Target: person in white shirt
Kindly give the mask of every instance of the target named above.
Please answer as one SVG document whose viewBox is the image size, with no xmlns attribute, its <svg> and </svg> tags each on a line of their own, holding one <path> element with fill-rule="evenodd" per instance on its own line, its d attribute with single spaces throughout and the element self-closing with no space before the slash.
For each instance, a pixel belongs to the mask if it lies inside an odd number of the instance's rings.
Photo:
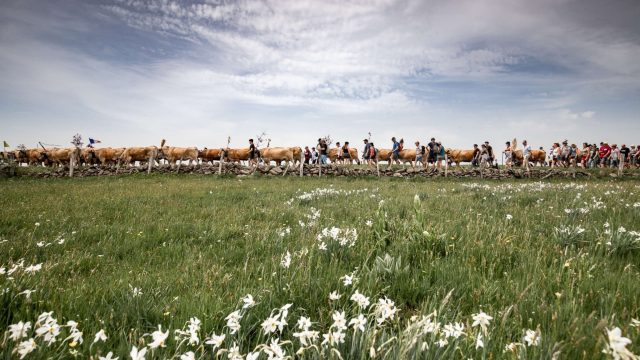
<svg viewBox="0 0 640 360">
<path fill-rule="evenodd" d="M 524 140 L 522 144 L 523 144 L 523 167 L 525 167 L 528 171 L 529 169 L 529 159 L 531 155 L 531 147 L 528 143 L 527 140 Z"/>
</svg>

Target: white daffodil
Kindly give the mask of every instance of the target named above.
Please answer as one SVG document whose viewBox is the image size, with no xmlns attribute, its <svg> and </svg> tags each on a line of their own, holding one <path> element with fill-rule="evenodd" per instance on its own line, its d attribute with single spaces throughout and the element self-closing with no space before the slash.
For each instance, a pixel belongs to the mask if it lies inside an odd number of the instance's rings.
<svg viewBox="0 0 640 360">
<path fill-rule="evenodd" d="M 338 291 L 334 291 L 329 294 L 329 300 L 334 301 L 336 301 L 340 299 L 342 295 L 337 292 Z"/>
<path fill-rule="evenodd" d="M 213 346 L 213 350 L 222 346 L 223 341 L 224 341 L 226 336 L 225 334 L 217 335 L 214 332 L 209 339 L 205 341 L 205 344 Z"/>
<path fill-rule="evenodd" d="M 370 302 L 369 298 L 362 294 L 361 294 L 357 289 L 353 295 L 352 295 L 350 299 L 356 303 L 360 308 L 360 309 L 364 310 L 369 306 Z"/>
<path fill-rule="evenodd" d="M 180 360 L 195 360 L 195 356 L 194 352 L 190 351 L 184 354 L 180 355 Z"/>
<path fill-rule="evenodd" d="M 13 341 L 17 341 L 25 337 L 27 337 L 27 334 L 31 328 L 31 324 L 32 323 L 28 322 L 25 323 L 21 321 L 16 324 L 13 324 L 9 326 L 9 338 Z"/>
<path fill-rule="evenodd" d="M 260 351 L 255 351 L 257 352 L 251 352 L 246 355 L 246 360 L 256 360 L 258 359 L 260 355 Z"/>
<path fill-rule="evenodd" d="M 160 347 L 164 347 L 166 346 L 165 342 L 169 335 L 169 331 L 167 329 L 167 331 L 163 333 L 162 330 L 161 325 L 158 325 L 158 330 L 157 330 L 152 333 L 151 332 L 152 341 L 149 345 L 148 344 L 149 348 L 154 349 Z"/>
<path fill-rule="evenodd" d="M 302 316 L 298 319 L 297 324 L 298 329 L 303 330 L 308 330 L 312 325 L 310 318 Z"/>
<path fill-rule="evenodd" d="M 340 279 L 343 281 L 343 285 L 346 286 L 352 285 L 353 281 L 353 276 L 351 275 L 345 275 Z"/>
<path fill-rule="evenodd" d="M 387 320 L 393 320 L 398 310 L 393 301 L 385 297 L 379 299 L 374 313 L 376 314 L 376 322 L 380 325 Z"/>
<path fill-rule="evenodd" d="M 234 342 L 233 346 L 228 350 L 228 359 L 233 360 L 242 360 L 243 358 L 241 354 L 240 355 L 240 350 L 236 343 Z"/>
<path fill-rule="evenodd" d="M 510 214 L 507 214 L 506 217 L 507 220 L 512 220 L 513 218 L 514 217 Z"/>
<path fill-rule="evenodd" d="M 104 329 L 102 329 L 96 333 L 94 339 L 93 343 L 95 343 L 99 341 L 103 341 L 103 342 L 107 340 L 107 337 L 105 332 Z"/>
<path fill-rule="evenodd" d="M 363 332 L 365 331 L 365 327 L 367 323 L 367 319 L 361 314 L 359 314 L 357 318 L 352 318 L 349 323 L 349 327 L 350 325 L 353 329 L 356 333 L 359 329 L 362 333 Z"/>
<path fill-rule="evenodd" d="M 118 357 L 113 358 L 113 352 L 109 352 L 105 357 L 101 356 L 99 356 L 99 360 L 118 360 Z"/>
<path fill-rule="evenodd" d="M 242 315 L 241 315 L 239 310 L 236 310 L 227 316 L 225 319 L 227 322 L 227 326 L 230 330 L 232 335 L 236 333 L 240 330 L 241 326 L 239 322 L 242 318 Z"/>
<path fill-rule="evenodd" d="M 464 328 L 464 324 L 460 323 L 449 323 L 444 326 L 443 330 L 445 337 L 450 337 L 457 338 L 463 335 Z"/>
<path fill-rule="evenodd" d="M 637 359 L 637 357 L 630 351 L 625 347 L 633 342 L 630 339 L 622 336 L 620 328 L 617 327 L 612 330 L 606 329 L 608 341 L 608 348 L 603 349 L 603 352 L 612 355 L 614 359 L 631 360 Z"/>
<path fill-rule="evenodd" d="M 242 298 L 243 304 L 243 309 L 247 309 L 253 307 L 256 303 L 254 300 L 253 296 L 251 294 L 247 294 L 246 296 Z"/>
<path fill-rule="evenodd" d="M 493 318 L 482 311 L 480 313 L 472 315 L 473 320 L 472 327 L 475 327 L 480 326 L 482 330 L 486 335 L 487 331 L 487 328 L 490 324 L 490 322 Z"/>
<path fill-rule="evenodd" d="M 281 262 L 281 266 L 286 269 L 287 269 L 290 267 L 291 263 L 291 255 L 289 251 L 287 251 L 283 256 Z"/>
<path fill-rule="evenodd" d="M 271 342 L 267 348 L 266 346 L 263 350 L 270 360 L 283 360 L 286 358 L 286 354 L 285 350 L 281 347 L 279 343 L 279 339 L 275 338 L 277 339 L 272 339 Z"/>
<path fill-rule="evenodd" d="M 33 274 L 36 272 L 41 270 L 42 268 L 42 263 L 39 264 L 31 265 L 25 268 L 24 271 L 25 273 L 29 274 Z"/>
<path fill-rule="evenodd" d="M 335 329 L 341 332 L 347 329 L 347 321 L 345 316 L 345 312 L 335 311 L 332 315 L 333 323 L 331 326 L 331 328 Z"/>
<path fill-rule="evenodd" d="M 526 329 L 525 335 L 523 339 L 527 346 L 538 346 L 540 343 L 541 339 L 540 334 L 536 331 L 530 329 Z"/>
<path fill-rule="evenodd" d="M 24 359 L 23 358 L 34 350 L 35 350 L 37 346 L 33 338 L 31 338 L 18 344 L 17 348 L 16 348 L 15 352 L 17 352 L 20 357 L 20 359 Z"/>
<path fill-rule="evenodd" d="M 279 321 L 280 314 L 278 314 L 274 316 L 271 316 L 262 322 L 261 326 L 266 335 L 274 332 L 279 329 L 278 328 L 280 324 L 280 319 Z"/>
<path fill-rule="evenodd" d="M 147 350 L 147 348 L 145 347 L 139 350 L 136 346 L 133 346 L 130 352 L 130 356 L 132 360 L 144 360 Z"/>
</svg>

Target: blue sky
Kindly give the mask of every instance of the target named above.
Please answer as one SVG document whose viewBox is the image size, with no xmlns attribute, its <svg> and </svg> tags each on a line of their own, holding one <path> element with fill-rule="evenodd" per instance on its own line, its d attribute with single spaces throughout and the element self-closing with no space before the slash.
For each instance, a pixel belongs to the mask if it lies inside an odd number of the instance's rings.
<svg viewBox="0 0 640 360">
<path fill-rule="evenodd" d="M 447 146 L 464 148 L 488 140 L 497 145 L 515 137 L 546 148 L 554 141 L 640 143 L 640 1 L 543 0 L 539 1 L 492 0 L 446 1 L 402 0 L 340 1 L 145 1 L 141 0 L 69 1 L 4 0 L 0 4 L 0 140 L 32 147 L 37 141 L 66 146 L 75 132 L 102 140 L 105 146 L 157 145 L 162 137 L 175 146 L 220 147 L 230 135 L 232 146 L 245 146 L 247 139 L 266 131 L 274 146 L 313 145 L 318 137 L 330 134 L 333 139 L 359 145 L 369 131 L 377 145 L 388 146 L 390 136 L 423 142 L 435 135 Z"/>
</svg>

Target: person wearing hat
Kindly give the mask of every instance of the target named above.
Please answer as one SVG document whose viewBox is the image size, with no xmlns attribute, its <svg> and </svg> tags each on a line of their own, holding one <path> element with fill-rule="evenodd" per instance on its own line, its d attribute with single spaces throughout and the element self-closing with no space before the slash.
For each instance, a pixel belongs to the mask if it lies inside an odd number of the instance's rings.
<svg viewBox="0 0 640 360">
<path fill-rule="evenodd" d="M 600 168 L 604 168 L 609 165 L 609 161 L 611 153 L 611 148 L 608 144 L 607 142 L 603 142 L 599 150 L 599 156 Z"/>
</svg>

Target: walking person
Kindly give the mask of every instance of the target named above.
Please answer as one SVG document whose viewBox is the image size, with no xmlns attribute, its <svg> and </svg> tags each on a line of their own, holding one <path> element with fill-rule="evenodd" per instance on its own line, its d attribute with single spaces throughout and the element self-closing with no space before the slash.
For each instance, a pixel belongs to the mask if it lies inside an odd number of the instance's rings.
<svg viewBox="0 0 640 360">
<path fill-rule="evenodd" d="M 311 162 L 312 164 L 316 164 L 318 163 L 319 155 L 316 149 L 316 147 L 312 147 L 311 156 Z"/>
<path fill-rule="evenodd" d="M 390 164 L 390 165 L 394 163 L 399 163 L 399 152 L 400 144 L 396 139 L 395 137 L 392 137 L 391 141 L 393 142 L 391 159 Z"/>
<path fill-rule="evenodd" d="M 368 139 L 364 139 L 363 142 L 364 142 L 364 146 L 362 158 L 364 163 L 366 164 L 369 163 L 370 158 L 369 151 L 370 145 Z"/>
<path fill-rule="evenodd" d="M 373 142 L 372 141 L 369 145 L 368 152 L 369 150 L 369 162 L 368 164 L 372 165 L 376 165 L 377 163 L 377 150 Z"/>
<path fill-rule="evenodd" d="M 478 167 L 480 164 L 480 150 L 477 144 L 474 144 L 473 147 L 473 155 L 472 159 L 471 164 L 473 167 Z"/>
<path fill-rule="evenodd" d="M 505 146 L 506 146 L 504 151 L 503 152 L 504 156 L 506 160 L 505 165 L 508 169 L 509 168 L 513 165 L 512 150 L 512 146 L 510 141 L 506 141 Z"/>
<path fill-rule="evenodd" d="M 444 146 L 442 146 L 441 142 L 438 142 L 436 143 L 438 151 L 437 156 L 437 168 L 440 169 L 442 168 L 442 161 L 446 160 L 445 159 L 446 151 Z"/>
<path fill-rule="evenodd" d="M 309 146 L 305 146 L 304 155 L 304 164 L 309 164 L 311 160 L 312 156 L 312 154 L 308 147 Z"/>
<path fill-rule="evenodd" d="M 436 143 L 436 139 L 431 137 L 431 141 L 427 145 L 429 153 L 428 154 L 427 164 L 426 168 L 428 169 L 430 163 L 435 169 L 436 155 L 437 155 L 435 149 Z"/>
<path fill-rule="evenodd" d="M 415 142 L 416 150 L 416 156 L 414 162 L 414 168 L 417 167 L 419 161 L 424 168 L 423 156 L 425 151 L 425 147 L 423 145 L 421 148 L 419 140 Z"/>
<path fill-rule="evenodd" d="M 254 144 L 254 140 L 253 139 L 249 139 L 249 166 L 257 165 L 258 150 Z"/>
<path fill-rule="evenodd" d="M 528 172 L 529 170 L 529 160 L 531 156 L 531 147 L 528 143 L 527 140 L 523 140 L 522 144 L 523 146 L 523 162 L 522 167 L 525 167 Z"/>
<path fill-rule="evenodd" d="M 495 155 L 493 151 L 493 149 L 489 142 L 490 141 L 485 141 L 485 145 L 489 158 L 488 160 L 489 166 L 493 166 L 494 161 L 495 159 Z"/>
<path fill-rule="evenodd" d="M 319 158 L 319 162 L 322 166 L 327 164 L 327 160 L 328 146 L 325 140 L 323 139 L 318 139 L 319 141 L 318 146 Z"/>
<path fill-rule="evenodd" d="M 343 163 L 346 164 L 347 162 L 351 163 L 351 157 L 350 152 L 349 143 L 350 142 L 346 141 L 341 150 L 342 154 Z"/>
<path fill-rule="evenodd" d="M 600 168 L 604 168 L 608 166 L 609 164 L 609 160 L 611 153 L 611 148 L 608 144 L 607 142 L 602 142 L 598 152 L 599 158 Z"/>
</svg>

